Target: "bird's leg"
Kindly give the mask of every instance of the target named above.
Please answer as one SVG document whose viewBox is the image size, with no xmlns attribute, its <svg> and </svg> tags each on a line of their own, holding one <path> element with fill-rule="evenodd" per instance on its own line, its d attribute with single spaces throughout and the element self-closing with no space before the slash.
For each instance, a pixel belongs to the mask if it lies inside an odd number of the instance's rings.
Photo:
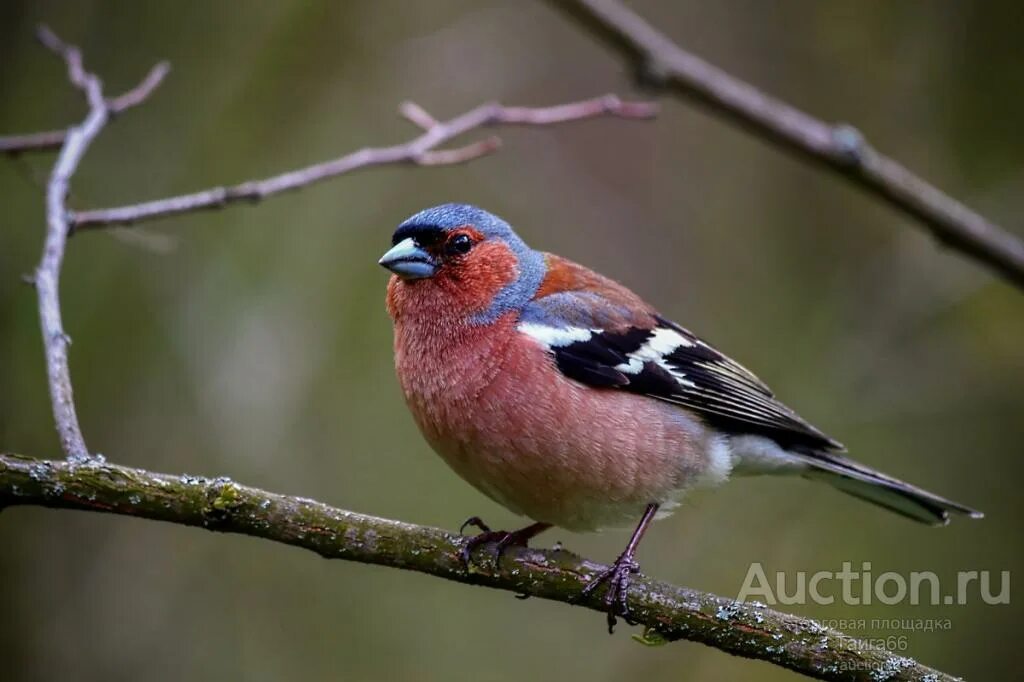
<svg viewBox="0 0 1024 682">
<path fill-rule="evenodd" d="M 607 621 L 609 634 L 613 634 L 616 623 L 616 606 L 624 619 L 629 623 L 629 612 L 627 600 L 629 583 L 632 575 L 640 569 L 634 557 L 638 545 L 659 508 L 658 504 L 652 503 L 647 505 L 646 509 L 626 548 L 611 566 L 596 576 L 580 593 L 580 598 L 588 596 L 599 586 L 604 583 L 608 584 L 604 600 L 607 607 Z"/>
<path fill-rule="evenodd" d="M 469 538 L 463 546 L 460 556 L 467 571 L 469 568 L 472 551 L 479 546 L 491 542 L 496 542 L 495 564 L 499 561 L 505 549 L 512 545 L 526 546 L 531 538 L 550 528 L 552 524 L 537 522 L 515 531 L 491 530 L 478 516 L 467 519 L 460 528 L 460 535 L 469 525 L 478 528 L 481 532 Z"/>
</svg>

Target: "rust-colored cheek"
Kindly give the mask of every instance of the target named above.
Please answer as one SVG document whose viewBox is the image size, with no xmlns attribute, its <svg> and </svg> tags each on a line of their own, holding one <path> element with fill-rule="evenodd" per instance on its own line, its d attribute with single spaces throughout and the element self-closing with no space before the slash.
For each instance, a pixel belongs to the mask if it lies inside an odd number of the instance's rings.
<svg viewBox="0 0 1024 682">
<path fill-rule="evenodd" d="M 439 273 L 440 280 L 449 282 L 453 290 L 453 294 L 466 312 L 476 312 L 487 307 L 502 288 L 514 280 L 517 275 L 517 259 L 504 243 L 483 241 L 459 260 L 443 267 Z"/>
<path fill-rule="evenodd" d="M 483 241 L 462 258 L 445 263 L 433 278 L 411 281 L 404 281 L 393 275 L 388 283 L 387 308 L 393 320 L 411 316 L 426 316 L 435 319 L 459 319 L 467 317 L 487 308 L 501 289 L 517 277 L 517 258 L 504 243 Z"/>
</svg>

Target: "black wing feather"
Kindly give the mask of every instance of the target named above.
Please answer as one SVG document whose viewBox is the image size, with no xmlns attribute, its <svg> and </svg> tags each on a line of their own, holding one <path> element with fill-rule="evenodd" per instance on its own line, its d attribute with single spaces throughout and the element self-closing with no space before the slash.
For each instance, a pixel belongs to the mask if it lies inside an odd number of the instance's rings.
<svg viewBox="0 0 1024 682">
<path fill-rule="evenodd" d="M 566 348 L 559 348 L 555 354 L 557 366 L 562 373 L 571 378 L 588 385 L 599 387 L 612 387 L 621 388 L 630 385 L 630 380 L 621 372 L 614 369 L 614 365 L 609 365 L 592 355 L 586 353 L 586 349 L 580 349 L 578 354 L 573 352 Z"/>
<path fill-rule="evenodd" d="M 601 331 L 592 333 L 590 339 L 552 348 L 558 368 L 567 376 L 590 386 L 627 390 L 686 407 L 700 414 L 713 426 L 729 433 L 765 435 L 787 448 L 808 448 L 814 450 L 841 450 L 842 446 L 812 426 L 775 398 L 770 389 L 754 374 L 681 327 L 657 316 L 658 327 L 651 329 L 629 328 L 623 331 Z M 622 369 L 651 337 L 657 328 L 671 329 L 687 341 L 656 361 L 647 358 L 639 371 Z"/>
</svg>

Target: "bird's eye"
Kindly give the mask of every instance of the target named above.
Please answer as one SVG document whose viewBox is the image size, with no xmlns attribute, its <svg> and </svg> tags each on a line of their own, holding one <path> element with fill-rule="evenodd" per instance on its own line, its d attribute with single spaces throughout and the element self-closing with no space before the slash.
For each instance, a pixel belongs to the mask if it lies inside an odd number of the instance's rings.
<svg viewBox="0 0 1024 682">
<path fill-rule="evenodd" d="M 463 234 L 457 234 L 448 242 L 447 249 L 451 254 L 461 255 L 466 253 L 473 247 L 473 241 L 470 236 Z"/>
</svg>

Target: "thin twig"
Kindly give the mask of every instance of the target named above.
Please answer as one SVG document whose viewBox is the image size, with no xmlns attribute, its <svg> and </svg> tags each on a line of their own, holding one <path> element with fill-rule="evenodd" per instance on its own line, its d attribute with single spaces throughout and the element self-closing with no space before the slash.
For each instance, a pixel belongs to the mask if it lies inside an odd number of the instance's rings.
<svg viewBox="0 0 1024 682">
<path fill-rule="evenodd" d="M 105 100 L 108 116 L 112 117 L 144 102 L 161 83 L 170 70 L 170 64 L 165 61 L 154 65 L 138 85 L 117 97 Z M 0 136 L 0 153 L 15 154 L 26 152 L 34 152 L 56 150 L 63 146 L 68 136 L 69 129 L 59 129 L 18 135 Z M 47 27 L 40 27 L 38 34 L 41 42 L 48 48 L 65 57 L 65 46 Z M 72 48 L 74 52 L 77 69 L 81 71 L 81 59 L 77 49 Z M 83 87 L 75 82 L 76 87 Z"/>
<path fill-rule="evenodd" d="M 59 297 L 59 278 L 70 226 L 65 202 L 71 179 L 87 149 L 109 120 L 110 113 L 99 78 L 85 70 L 78 47 L 66 44 L 45 26 L 39 28 L 38 37 L 42 43 L 66 62 L 70 82 L 85 93 L 90 112 L 82 123 L 69 129 L 47 184 L 46 199 L 47 231 L 41 260 L 35 272 L 34 283 L 38 297 L 40 319 L 53 413 L 62 448 L 69 461 L 78 462 L 89 460 L 89 454 L 79 425 L 74 402 L 68 359 L 70 339 L 63 328 Z M 158 85 L 166 69 L 157 68 L 141 83 L 139 92 L 125 100 L 127 107 L 139 102 Z"/>
<path fill-rule="evenodd" d="M 54 130 L 4 136 L 0 136 L 0 153 L 15 155 L 23 152 L 48 151 L 58 149 L 63 145 L 67 135 L 67 129 Z"/>
<path fill-rule="evenodd" d="M 428 130 L 433 127 L 439 124 L 437 120 L 417 103 L 410 101 L 405 101 L 400 105 L 399 110 L 401 115 L 411 122 L 424 130 Z"/>
<path fill-rule="evenodd" d="M 251 181 L 133 205 L 77 212 L 73 217 L 74 229 L 86 229 L 118 224 L 125 225 L 200 210 L 217 208 L 244 201 L 257 201 L 280 193 L 305 187 L 355 170 L 388 164 L 447 165 L 465 162 L 496 150 L 501 142 L 493 136 L 457 149 L 441 150 L 437 148 L 472 130 L 489 125 L 547 125 L 608 115 L 627 119 L 648 119 L 656 114 L 656 106 L 646 102 L 625 102 L 612 94 L 601 97 L 552 107 L 506 107 L 498 103 L 486 103 L 447 121 L 438 122 L 420 106 L 409 102 L 402 105 L 401 113 L 416 125 L 424 129 L 423 133 L 409 142 L 392 146 L 364 148 L 335 159 L 261 180 Z"/>
<path fill-rule="evenodd" d="M 154 65 L 144 78 L 137 86 L 106 102 L 109 113 L 113 117 L 146 101 L 159 85 L 170 71 L 170 63 L 165 60 Z"/>
<path fill-rule="evenodd" d="M 566 10 L 588 28 L 638 62 L 640 75 L 648 82 L 674 87 L 674 93 L 697 99 L 760 136 L 816 162 L 848 179 L 916 220 L 941 243 L 984 264 L 1019 287 L 1024 288 L 1024 242 L 919 177 L 894 160 L 875 150 L 855 128 L 845 124 L 829 125 L 765 93 L 684 50 L 618 0 L 553 0 L 554 6 Z"/>
<path fill-rule="evenodd" d="M 510 546 L 496 566 L 493 557 L 494 545 L 476 551 L 472 568 L 466 571 L 459 557 L 465 539 L 438 529 L 403 523 L 342 510 L 305 498 L 291 497 L 243 486 L 228 479 L 159 474 L 97 461 L 84 467 L 0 453 L 0 503 L 107 512 L 256 537 L 311 550 L 321 556 L 416 571 L 462 583 L 475 584 L 604 611 L 603 588 L 586 597 L 581 590 L 605 567 L 563 550 L 544 551 Z M 631 580 L 629 598 L 631 618 L 645 627 L 643 642 L 658 643 L 683 639 L 702 643 L 735 655 L 767 661 L 821 680 L 912 680 L 951 681 L 953 677 L 825 627 L 812 620 L 662 582 L 639 575 Z"/>
</svg>

